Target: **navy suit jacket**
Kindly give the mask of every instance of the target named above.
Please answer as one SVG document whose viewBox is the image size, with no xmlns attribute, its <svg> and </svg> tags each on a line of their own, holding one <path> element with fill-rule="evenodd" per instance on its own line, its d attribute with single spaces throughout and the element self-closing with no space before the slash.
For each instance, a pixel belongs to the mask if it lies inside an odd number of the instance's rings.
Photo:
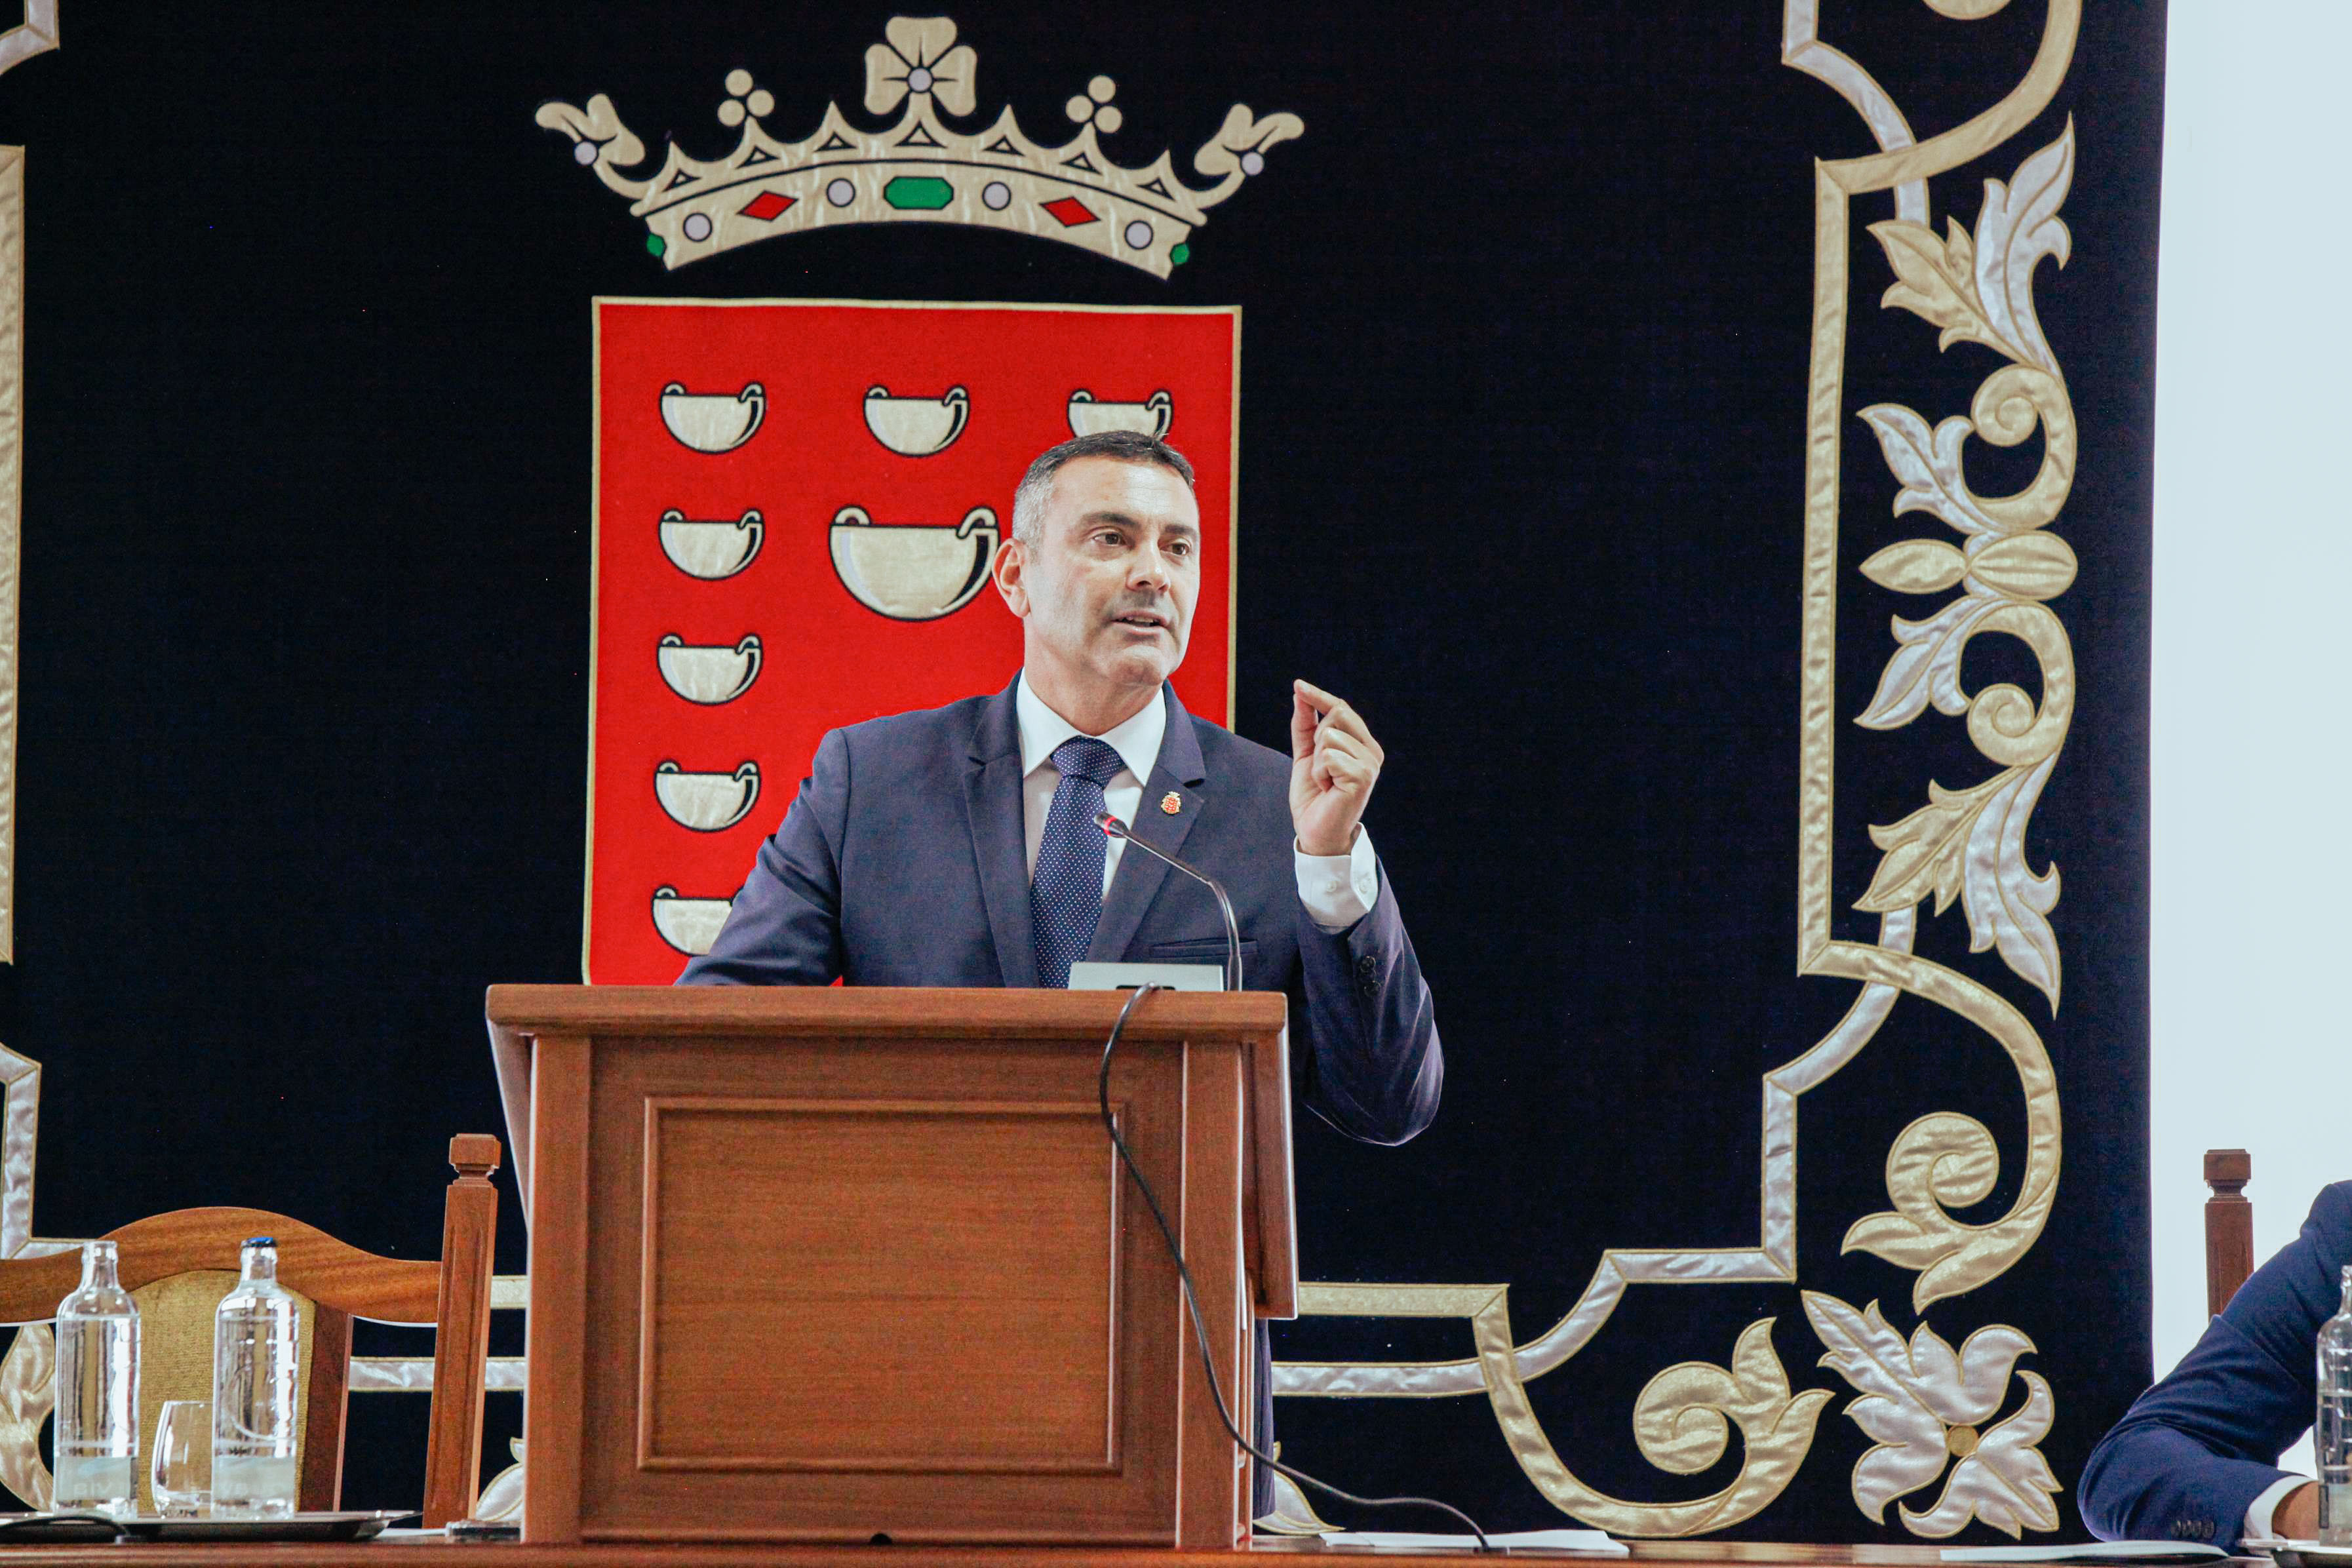
<svg viewBox="0 0 2352 1568">
<path fill-rule="evenodd" d="M 2092 1453 L 2081 1480 L 2081 1509 L 2086 1523 L 2101 1538 L 2238 1542 L 2251 1502 L 2284 1475 L 2273 1461 L 2315 1420 L 2316 1331 L 2341 1305 L 2340 1270 L 2352 1260 L 2352 1181 L 2322 1189 L 2297 1238 L 2253 1274 L 2175 1370 L 2141 1396 Z"/>
<path fill-rule="evenodd" d="M 679 984 L 779 984 L 935 986 L 1036 986 L 1019 737 L 1013 686 L 996 694 L 868 721 L 826 733 L 782 826 L 765 843 L 713 947 L 687 964 Z M 1236 910 L 1247 988 L 1290 993 L 1293 1073 L 1303 1100 L 1343 1133 L 1375 1143 L 1402 1142 L 1429 1123 L 1438 1104 L 1444 1067 L 1429 993 L 1385 876 L 1371 911 L 1342 935 L 1326 934 L 1307 914 L 1297 893 L 1288 801 L 1291 759 L 1190 716 L 1165 687 L 1168 724 L 1134 831 L 1224 882 Z M 1221 963 L 1227 949 L 1221 915 L 1210 892 L 1131 846 L 1122 853 L 1087 959 Z M 1172 793 L 1181 809 L 1167 815 L 1159 804 Z"/>
</svg>

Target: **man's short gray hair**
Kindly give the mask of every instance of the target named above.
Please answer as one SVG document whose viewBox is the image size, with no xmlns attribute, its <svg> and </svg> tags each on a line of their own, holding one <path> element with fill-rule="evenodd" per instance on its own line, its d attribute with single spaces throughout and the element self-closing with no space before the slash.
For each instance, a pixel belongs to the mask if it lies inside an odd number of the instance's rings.
<svg viewBox="0 0 2352 1568">
<path fill-rule="evenodd" d="M 1034 460 L 1017 487 L 1014 497 L 1012 538 L 1034 550 L 1042 537 L 1045 511 L 1058 471 L 1072 462 L 1095 457 L 1156 466 L 1178 474 L 1190 489 L 1194 483 L 1194 468 L 1181 454 L 1158 438 L 1134 431 L 1112 430 L 1081 436 L 1049 448 Z"/>
</svg>

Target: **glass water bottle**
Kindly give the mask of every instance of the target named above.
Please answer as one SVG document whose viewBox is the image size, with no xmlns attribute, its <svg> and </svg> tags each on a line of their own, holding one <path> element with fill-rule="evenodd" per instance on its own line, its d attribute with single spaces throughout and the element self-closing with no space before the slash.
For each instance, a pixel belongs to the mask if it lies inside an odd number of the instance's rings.
<svg viewBox="0 0 2352 1568">
<path fill-rule="evenodd" d="M 2324 1545 L 2352 1545 L 2352 1264 L 2342 1269 L 2342 1310 L 2321 1327 L 2317 1342 L 2317 1402 L 2315 1439 L 2319 1484 L 2317 1508 L 2319 1539 Z"/>
<path fill-rule="evenodd" d="M 247 1239 L 241 1250 L 241 1279 L 216 1310 L 214 1366 L 213 1509 L 215 1518 L 283 1518 L 294 1512 L 299 1481 L 297 1447 L 298 1309 L 294 1297 L 276 1282 L 277 1257 L 273 1237 Z"/>
<path fill-rule="evenodd" d="M 119 1285 L 117 1245 L 99 1239 L 84 1246 L 81 1286 L 58 1304 L 56 1315 L 55 1507 L 61 1510 L 92 1510 L 125 1515 L 135 1510 L 138 1445 L 140 1321 L 133 1301 Z"/>
</svg>

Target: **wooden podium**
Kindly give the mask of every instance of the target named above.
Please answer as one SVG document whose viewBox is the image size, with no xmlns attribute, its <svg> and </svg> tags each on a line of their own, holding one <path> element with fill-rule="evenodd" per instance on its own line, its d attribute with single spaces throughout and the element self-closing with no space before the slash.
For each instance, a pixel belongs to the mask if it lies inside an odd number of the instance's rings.
<svg viewBox="0 0 2352 1568">
<path fill-rule="evenodd" d="M 1099 1125 L 1096 1085 L 1103 1043 L 1125 996 L 1105 991 L 497 986 L 486 1005 L 530 1227 L 526 1542 L 856 1541 L 1118 1543 L 1230 1549 L 1249 1532 L 1250 1470 L 1219 1423 L 1163 1240 Z M 1218 1379 L 1245 1432 L 1253 1407 L 1252 1319 L 1294 1315 L 1296 1289 L 1284 997 L 1276 994 L 1160 993 L 1141 1001 L 1118 1047 L 1109 1095 L 1121 1131 L 1180 1232 L 1205 1316 Z"/>
</svg>

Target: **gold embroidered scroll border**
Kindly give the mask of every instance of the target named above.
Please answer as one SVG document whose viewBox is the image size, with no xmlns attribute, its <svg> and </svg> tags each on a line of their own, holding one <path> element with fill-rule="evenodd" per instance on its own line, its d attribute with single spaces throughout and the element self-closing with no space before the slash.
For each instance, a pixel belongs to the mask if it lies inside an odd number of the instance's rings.
<svg viewBox="0 0 2352 1568">
<path fill-rule="evenodd" d="M 22 408 L 24 149 L 0 146 L 0 963 L 13 963 L 16 742 L 18 653 Z M 18 1330 L 0 1367 L 0 1484 L 36 1509 L 48 1506 L 51 1480 L 38 1451 L 38 1432 L 50 1409 L 53 1347 L 47 1329 Z M 29 1238 L 40 1068 L 29 1059 L 0 1045 L 0 1257 L 16 1257 Z M 0 37 L 0 71 L 55 44 L 55 5 L 28 5 L 26 22 Z"/>
<path fill-rule="evenodd" d="M 1852 198 L 1884 189 L 1896 193 L 1896 220 L 1874 226 L 1899 278 L 1886 302 L 1907 305 L 1901 228 L 1927 226 L 1926 181 L 1985 154 L 2014 136 L 2048 106 L 2069 68 L 2080 27 L 2080 0 L 2052 0 L 2032 66 L 2000 102 L 1950 131 L 1916 143 L 1899 108 L 1861 66 L 1817 38 L 1817 0 L 1787 0 L 1783 60 L 1838 89 L 1872 127 L 1878 154 L 1816 164 L 1814 319 L 1809 393 L 1801 645 L 1799 973 L 1857 981 L 1862 994 L 1831 1036 L 1765 1080 L 1761 1246 L 1754 1249 L 1609 1250 L 1577 1305 L 1551 1330 L 1523 1347 L 1511 1345 L 1503 1287 L 1302 1286 L 1302 1313 L 1466 1317 L 1479 1345 L 1475 1362 L 1281 1364 L 1275 1370 L 1277 1394 L 1441 1397 L 1486 1391 L 1520 1466 L 1556 1507 L 1622 1534 L 1694 1534 L 1736 1523 L 1778 1495 L 1809 1447 L 1817 1409 L 1789 1399 L 1778 1422 L 1742 1422 L 1743 1473 L 1724 1494 L 1688 1504 L 1629 1503 L 1591 1492 L 1565 1469 L 1524 1402 L 1524 1382 L 1564 1363 L 1600 1331 L 1627 1284 L 1794 1280 L 1795 1100 L 1860 1052 L 1904 992 L 1960 1015 L 1996 1040 L 2017 1075 L 2026 1107 L 2025 1173 L 2010 1213 L 1985 1226 L 1964 1224 L 1948 1212 L 1990 1196 L 1999 1175 L 1999 1147 L 1980 1123 L 1945 1112 L 1918 1117 L 1889 1150 L 1886 1181 L 1895 1209 L 1855 1222 L 1844 1242 L 1916 1270 L 1914 1309 L 1976 1289 L 2014 1265 L 2037 1239 L 2054 1198 L 2062 1149 L 2058 1100 L 2048 1052 L 2025 1015 L 1980 981 L 1911 952 L 1918 901 L 1936 891 L 1942 912 L 1954 875 L 1875 880 L 1862 907 L 1882 915 L 1877 945 L 1837 942 L 1831 936 L 1836 570 Z M 2009 767 L 1949 813 L 1967 819 L 1958 878 L 2014 850 L 2072 715 L 2071 660 L 2061 626 L 2040 603 L 2072 581 L 2072 552 L 2010 549 L 2016 561 L 1990 560 L 1997 541 L 2049 521 L 2071 478 L 2074 431 L 2055 365 L 2033 329 L 2038 355 L 2018 355 L 1980 391 L 1967 431 L 2008 446 L 2042 426 L 2049 445 L 2042 477 L 2005 504 L 2023 510 L 1955 556 L 1975 570 L 1956 574 L 1998 599 L 1970 628 L 2020 634 L 2042 659 L 2042 707 L 2011 687 L 1959 698 L 1979 751 Z M 1994 211 L 2011 194 L 1992 181 L 1973 247 L 1982 257 L 1988 223 L 2004 237 L 1998 287 L 2025 305 L 2034 262 L 2053 250 L 2032 230 L 2054 220 L 2054 200 L 2028 225 Z M 2049 938 L 2045 975 L 2011 954 L 2018 942 L 1984 937 L 1971 896 L 1973 951 L 2001 945 L 2003 961 L 2056 1001 L 2056 947 Z M 1743 1333 L 1726 1380 L 1756 1382 L 1771 1354 L 1768 1321 Z M 1915 1531 L 1948 1534 L 1976 1504 L 1950 1495 L 1927 1516 L 1904 1515 Z M 2008 0 L 1924 0 L 1939 16 L 1972 21 L 2004 9 Z M 1950 851 L 1955 837 L 1914 816 L 1885 833 Z M 2036 918 L 2055 901 L 2056 875 L 2011 882 L 2042 899 Z M 1654 1447 L 1636 1432 L 1645 1458 L 1671 1472 L 1678 1451 Z M 1692 1401 L 1675 1411 L 1708 1410 L 1719 1435 L 1728 1404 Z M 2045 1424 L 2048 1384 L 2025 1373 Z M 2045 1529 L 2042 1510 L 2021 1504 L 2022 1521 Z M 1991 849 L 1979 854 L 1977 826 L 1991 822 Z M 1980 1515 L 2015 1534 L 2016 1519 Z M 2028 920 L 2011 919 L 2036 950 Z M 2063 178 L 2040 185 L 2063 198 Z M 2061 157 L 2071 170 L 2071 126 Z"/>
<path fill-rule="evenodd" d="M 0 963 L 13 963 L 15 811 L 18 670 L 21 472 L 23 416 L 24 267 L 24 148 L 0 146 Z M 18 37 L 28 36 L 29 23 L 15 31 Z"/>
<path fill-rule="evenodd" d="M 58 47 L 58 0 L 25 0 L 21 9 L 24 21 L 0 34 L 0 72 L 5 72 L 25 60 Z"/>
</svg>

